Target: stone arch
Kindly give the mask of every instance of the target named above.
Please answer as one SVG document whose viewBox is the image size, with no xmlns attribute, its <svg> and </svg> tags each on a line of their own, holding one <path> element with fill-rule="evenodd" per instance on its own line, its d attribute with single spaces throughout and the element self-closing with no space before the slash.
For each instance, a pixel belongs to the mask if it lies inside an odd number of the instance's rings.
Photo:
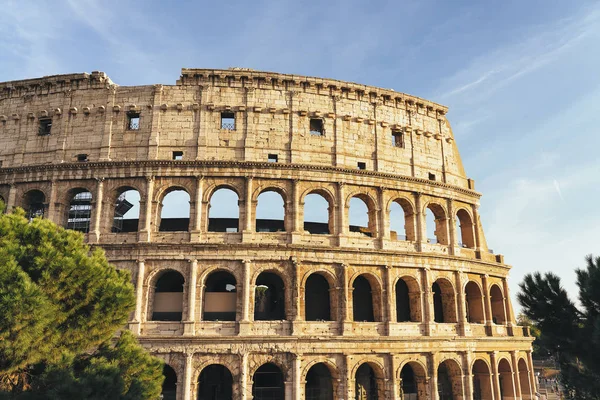
<svg viewBox="0 0 600 400">
<path fill-rule="evenodd" d="M 383 318 L 382 300 L 381 291 L 382 284 L 375 275 L 368 273 L 358 273 L 349 282 L 350 287 L 349 291 L 352 295 L 353 320 L 356 322 L 362 321 L 371 322 L 381 322 Z"/>
<path fill-rule="evenodd" d="M 233 376 L 229 368 L 222 364 L 210 364 L 202 369 L 199 375 L 198 380 L 197 400 L 233 400 Z"/>
<path fill-rule="evenodd" d="M 24 210 L 28 219 L 32 219 L 36 217 L 44 218 L 47 211 L 48 206 L 46 193 L 39 189 L 30 189 L 23 194 L 21 203 Z"/>
<path fill-rule="evenodd" d="M 431 201 L 424 205 L 423 213 L 426 217 L 429 212 L 433 217 L 434 228 L 433 234 L 436 238 L 427 238 L 427 242 L 433 242 L 444 245 L 449 245 L 448 223 L 447 212 L 445 207 L 439 203 L 435 201 Z M 426 223 L 426 231 L 431 231 L 428 228 L 429 223 Z M 425 219 L 429 219 L 427 216 Z"/>
<path fill-rule="evenodd" d="M 333 383 L 334 381 L 330 366 L 326 363 L 322 362 L 317 362 L 312 364 L 312 366 L 307 369 L 304 381 L 305 382 L 304 395 L 304 400 L 334 400 L 335 386 Z"/>
<path fill-rule="evenodd" d="M 112 213 L 111 232 L 116 233 L 137 232 L 139 228 L 141 209 L 142 192 L 137 188 L 133 186 L 125 185 L 127 186 L 119 186 L 107 200 L 111 203 L 110 212 Z"/>
<path fill-rule="evenodd" d="M 474 323 L 481 324 L 485 323 L 485 315 L 484 298 L 482 290 L 480 286 L 476 281 L 471 280 L 466 283 L 464 291 L 465 292 L 466 308 L 467 315 L 466 315 L 468 323 Z"/>
<path fill-rule="evenodd" d="M 309 189 L 302 194 L 301 201 L 301 207 L 300 207 L 302 214 L 303 226 L 303 230 L 313 234 L 331 234 L 335 233 L 335 217 L 333 212 L 335 201 L 335 196 L 326 189 L 324 188 L 318 188 L 314 189 Z M 317 196 L 324 200 L 327 204 L 327 215 L 326 222 L 320 221 L 308 221 L 308 218 L 312 218 L 307 216 L 307 212 L 306 205 L 308 196 Z M 326 230 L 323 225 L 327 224 Z"/>
<path fill-rule="evenodd" d="M 491 303 L 492 313 L 492 321 L 496 324 L 506 324 L 507 320 L 506 318 L 505 299 L 502 291 L 497 284 L 492 284 L 489 290 Z"/>
<path fill-rule="evenodd" d="M 252 376 L 252 395 L 254 400 L 284 399 L 285 395 L 285 390 L 284 383 L 285 377 L 282 369 L 276 364 L 272 362 L 267 362 L 256 369 Z"/>
<path fill-rule="evenodd" d="M 278 271 L 270 269 L 261 271 L 255 278 L 254 303 L 254 321 L 268 320 L 286 320 L 286 307 L 287 303 L 286 294 L 286 287 L 285 282 Z"/>
<path fill-rule="evenodd" d="M 75 230 L 84 233 L 89 233 L 92 212 L 93 196 L 90 189 L 83 187 L 78 187 L 68 190 L 65 196 L 65 201 L 60 203 L 66 206 L 61 221 L 67 229 Z"/>
<path fill-rule="evenodd" d="M 528 400 L 532 399 L 532 391 L 530 381 L 530 373 L 527 361 L 521 357 L 517 363 L 518 377 L 520 385 L 522 397 L 524 400 Z"/>
<path fill-rule="evenodd" d="M 438 392 L 439 400 L 446 400 L 463 399 L 462 369 L 460 362 L 452 358 L 446 358 L 439 363 L 437 369 L 437 374 Z"/>
<path fill-rule="evenodd" d="M 457 323 L 456 297 L 454 287 L 448 279 L 440 277 L 432 285 L 434 315 L 434 322 L 443 323 Z"/>
<path fill-rule="evenodd" d="M 421 297 L 421 290 L 420 285 L 417 279 L 410 275 L 403 275 L 397 279 L 394 288 L 395 288 L 396 308 L 396 322 L 422 322 Z"/>
<path fill-rule="evenodd" d="M 348 229 L 349 232 L 355 232 L 363 234 L 370 237 L 377 237 L 378 233 L 378 229 L 377 210 L 378 212 L 377 201 L 368 193 L 356 191 L 348 196 L 347 195 L 345 211 L 347 213 Z M 353 225 L 352 208 L 352 204 L 353 199 L 357 199 L 366 206 L 367 221 L 367 226 Z M 359 203 L 355 201 L 355 207 L 357 207 Z"/>
<path fill-rule="evenodd" d="M 177 396 L 177 392 L 178 378 L 177 374 L 174 368 L 169 365 L 170 364 L 165 363 L 163 367 L 163 374 L 165 378 L 162 387 L 161 394 L 163 400 L 176 400 Z"/>
<path fill-rule="evenodd" d="M 515 389 L 513 375 L 513 370 L 510 362 L 505 358 L 501 358 L 498 362 L 498 376 L 501 394 L 501 398 L 514 399 L 515 397 Z"/>
<path fill-rule="evenodd" d="M 255 226 L 255 232 L 281 232 L 286 231 L 289 224 L 288 208 L 287 204 L 288 198 L 285 189 L 277 186 L 267 186 L 256 191 L 256 197 L 253 196 L 253 207 Z M 274 204 L 270 204 L 276 201 L 281 201 L 281 215 L 274 218 L 264 218 L 269 211 L 278 207 Z M 263 198 L 262 203 L 260 200 L 261 196 Z M 266 205 L 266 207 L 264 203 L 270 203 Z"/>
<path fill-rule="evenodd" d="M 386 207 L 387 211 L 386 215 L 387 215 L 390 227 L 390 236 L 392 240 L 397 240 L 416 241 L 416 231 L 415 208 L 413 204 L 409 199 L 402 197 L 395 197 L 389 201 Z M 400 229 L 400 225 L 395 231 L 392 231 L 393 224 L 393 220 L 397 219 L 400 215 L 395 215 L 394 209 L 395 205 L 399 207 L 402 212 L 403 229 Z M 398 233 L 403 232 L 403 238 Z M 392 234 L 396 231 L 396 235 Z"/>
<path fill-rule="evenodd" d="M 458 244 L 462 247 L 471 248 L 475 248 L 475 239 L 473 219 L 471 213 L 467 209 L 463 208 L 459 208 L 456 212 L 455 220 L 457 224 L 457 228 L 456 232 L 460 234 L 461 242 L 456 244 Z"/>
<path fill-rule="evenodd" d="M 423 400 L 427 399 L 427 367 L 419 361 L 407 361 L 400 366 L 397 373 L 398 379 L 398 389 L 403 399 L 418 400 Z"/>
<path fill-rule="evenodd" d="M 240 206 L 241 200 L 240 193 L 244 192 L 234 185 L 228 184 L 216 184 L 207 190 L 205 197 L 206 207 L 206 221 L 207 231 L 212 232 L 238 232 L 242 230 L 240 214 Z M 216 209 L 212 204 L 214 197 L 220 190 L 226 201 L 219 205 L 220 209 Z M 232 194 L 226 191 L 230 191 L 237 196 L 237 201 L 234 201 Z M 227 217 L 223 217 L 220 215 L 227 215 Z M 231 206 L 231 210 L 226 209 Z"/>
<path fill-rule="evenodd" d="M 305 321 L 330 321 L 335 320 L 333 310 L 331 306 L 331 298 L 330 293 L 332 288 L 331 281 L 325 276 L 318 272 L 314 272 L 306 278 L 304 286 Z"/>
<path fill-rule="evenodd" d="M 358 363 L 354 368 L 352 374 L 354 378 L 355 388 L 355 399 L 360 400 L 385 400 L 385 369 L 379 362 L 372 360 L 366 360 Z"/>
<path fill-rule="evenodd" d="M 237 282 L 235 277 L 230 271 L 223 269 L 216 269 L 205 275 L 203 288 L 204 292 L 202 308 L 203 312 L 202 316 L 202 320 L 207 321 L 235 321 L 236 319 L 238 298 L 237 293 Z"/>
<path fill-rule="evenodd" d="M 176 231 L 181 232 L 189 231 L 189 227 L 191 210 L 191 198 L 189 189 L 183 186 L 167 186 L 157 193 L 158 206 L 156 212 L 158 230 L 167 232 Z M 179 207 L 183 199 L 183 204 L 187 199 L 187 207 Z"/>
<path fill-rule="evenodd" d="M 153 300 L 149 304 L 149 313 L 152 321 L 183 321 L 184 296 L 185 278 L 181 272 L 173 269 L 162 269 L 153 274 L 151 281 L 154 283 L 150 287 L 149 299 Z"/>
<path fill-rule="evenodd" d="M 493 380 L 490 367 L 487 361 L 483 359 L 475 359 L 472 364 L 471 370 L 472 374 L 472 380 L 473 400 L 485 400 L 493 398 Z"/>
</svg>

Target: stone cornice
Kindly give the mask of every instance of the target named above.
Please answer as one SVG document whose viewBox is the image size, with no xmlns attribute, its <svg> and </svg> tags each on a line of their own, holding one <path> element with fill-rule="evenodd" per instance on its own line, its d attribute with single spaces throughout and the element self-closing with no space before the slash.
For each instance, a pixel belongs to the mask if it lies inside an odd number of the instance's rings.
<svg viewBox="0 0 600 400">
<path fill-rule="evenodd" d="M 367 176 L 388 179 L 394 179 L 399 181 L 419 184 L 454 191 L 471 197 L 480 198 L 482 193 L 437 181 L 433 181 L 419 178 L 381 172 L 319 165 L 299 164 L 287 164 L 281 163 L 209 160 L 186 161 L 180 160 L 175 161 L 167 160 L 145 160 L 143 161 L 115 161 L 34 165 L 16 167 L 0 168 L 0 184 L 8 184 L 14 180 L 7 176 L 24 173 L 73 170 L 78 171 L 106 168 L 113 169 L 135 167 L 136 171 L 140 172 L 140 167 L 149 169 L 167 167 L 181 169 L 180 173 L 185 175 L 186 167 L 207 167 L 252 169 L 252 168 L 276 170 L 293 170 L 304 171 L 308 170 L 339 173 L 354 176 Z M 196 176 L 198 171 L 189 171 L 190 176 Z M 163 169 L 157 175 L 169 173 Z M 117 172 L 114 177 L 123 177 Z M 105 176 L 110 178 L 110 173 Z"/>
</svg>

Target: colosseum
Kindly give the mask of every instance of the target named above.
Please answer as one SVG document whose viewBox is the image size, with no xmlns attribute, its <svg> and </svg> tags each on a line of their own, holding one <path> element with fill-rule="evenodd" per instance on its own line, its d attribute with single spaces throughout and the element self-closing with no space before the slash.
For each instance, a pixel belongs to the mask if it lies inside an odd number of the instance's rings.
<svg viewBox="0 0 600 400">
<path fill-rule="evenodd" d="M 80 73 L 0 83 L 0 195 L 9 208 L 22 207 L 30 217 L 40 216 L 83 233 L 90 245 L 103 247 L 112 263 L 131 272 L 138 302 L 128 325 L 147 349 L 165 361 L 163 398 L 182 400 L 276 399 L 339 400 L 366 399 L 445 400 L 534 399 L 535 390 L 529 329 L 517 326 L 510 301 L 507 277 L 510 267 L 487 246 L 479 215 L 480 194 L 465 173 L 444 106 L 396 91 L 334 80 L 233 68 L 228 70 L 184 69 L 175 85 L 118 86 L 104 72 Z"/>
</svg>

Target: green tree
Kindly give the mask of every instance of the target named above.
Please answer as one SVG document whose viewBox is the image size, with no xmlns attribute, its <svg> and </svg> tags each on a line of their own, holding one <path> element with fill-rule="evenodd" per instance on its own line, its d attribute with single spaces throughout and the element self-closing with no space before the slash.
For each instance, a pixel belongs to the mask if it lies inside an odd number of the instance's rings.
<svg viewBox="0 0 600 400">
<path fill-rule="evenodd" d="M 135 305 L 134 291 L 128 271 L 121 271 L 109 264 L 102 250 L 98 248 L 92 250 L 85 244 L 83 234 L 57 227 L 52 221 L 37 218 L 29 222 L 21 209 L 13 213 L 0 216 L 0 311 L 0 389 L 7 398 L 60 399 L 158 399 L 162 382 L 162 363 L 145 352 L 130 333 L 122 333 L 115 343 L 115 333 L 123 327 Z"/>
<path fill-rule="evenodd" d="M 561 370 L 560 378 L 571 399 L 592 400 L 600 400 L 600 257 L 593 258 L 590 254 L 586 259 L 586 269 L 576 269 L 580 307 L 576 306 L 560 283 L 560 278 L 552 273 L 541 274 L 537 273 L 526 275 L 520 286 L 521 290 L 517 297 L 523 308 L 523 312 L 539 330 L 539 346 L 549 352 L 557 361 Z"/>
</svg>

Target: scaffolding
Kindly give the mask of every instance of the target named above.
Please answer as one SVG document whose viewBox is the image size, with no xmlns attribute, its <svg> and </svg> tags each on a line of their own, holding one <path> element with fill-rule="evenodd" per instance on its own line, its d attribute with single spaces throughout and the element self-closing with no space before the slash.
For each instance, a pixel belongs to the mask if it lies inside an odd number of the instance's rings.
<svg viewBox="0 0 600 400">
<path fill-rule="evenodd" d="M 116 201 L 114 217 L 113 221 L 112 232 L 123 232 L 123 222 L 124 216 L 133 206 L 133 204 L 127 201 L 125 196 L 126 192 L 119 195 Z"/>
<path fill-rule="evenodd" d="M 87 191 L 76 194 L 71 200 L 68 213 L 67 228 L 68 229 L 79 231 L 88 234 L 90 225 L 92 206 L 92 194 Z"/>
</svg>

